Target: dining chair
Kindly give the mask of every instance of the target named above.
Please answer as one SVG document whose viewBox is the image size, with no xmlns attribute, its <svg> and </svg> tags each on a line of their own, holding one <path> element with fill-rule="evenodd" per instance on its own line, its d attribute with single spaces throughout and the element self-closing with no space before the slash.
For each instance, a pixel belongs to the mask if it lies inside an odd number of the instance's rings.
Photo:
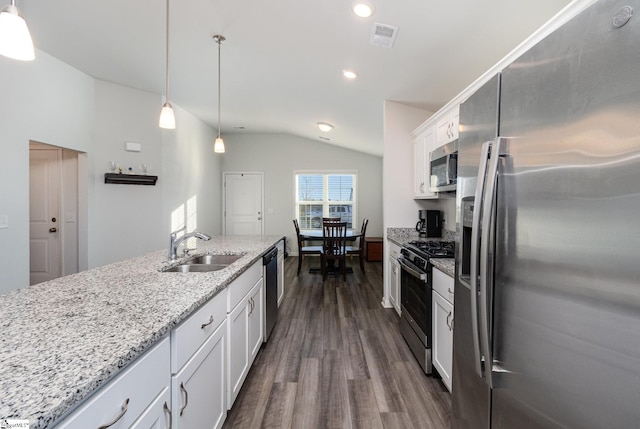
<svg viewBox="0 0 640 429">
<path fill-rule="evenodd" d="M 323 223 L 332 222 L 341 222 L 341 219 L 338 217 L 323 217 L 322 220 Z"/>
<path fill-rule="evenodd" d="M 361 228 L 361 234 L 359 237 L 359 246 L 347 246 L 346 251 L 347 255 L 359 255 L 359 262 L 361 270 L 365 274 L 364 265 L 364 255 L 365 237 L 366 231 L 368 224 L 368 219 L 364 219 Z"/>
<path fill-rule="evenodd" d="M 323 275 L 323 280 L 325 280 L 328 274 L 327 263 L 329 261 L 339 261 L 339 268 L 344 280 L 346 281 L 345 263 L 346 253 L 346 242 L 347 222 L 325 222 L 323 225 L 323 242 L 321 258 L 321 268 Z"/>
<path fill-rule="evenodd" d="M 299 225 L 297 219 L 293 219 L 294 224 L 296 232 L 298 244 L 298 264 L 297 275 L 300 274 L 303 257 L 303 255 L 321 255 L 322 251 L 322 246 L 304 246 L 303 241 L 301 237 Z"/>
</svg>

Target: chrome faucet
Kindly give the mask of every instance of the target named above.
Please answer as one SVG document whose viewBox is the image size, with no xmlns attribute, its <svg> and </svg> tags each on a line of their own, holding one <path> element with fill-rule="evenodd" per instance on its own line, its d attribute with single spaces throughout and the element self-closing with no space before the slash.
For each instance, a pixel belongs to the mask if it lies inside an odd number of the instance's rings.
<svg viewBox="0 0 640 429">
<path fill-rule="evenodd" d="M 173 261 L 177 259 L 177 249 L 181 242 L 189 238 L 194 237 L 207 241 L 211 239 L 211 236 L 203 233 L 197 232 L 188 233 L 181 236 L 177 238 L 177 233 L 183 230 L 184 228 L 170 234 L 169 260 Z"/>
</svg>

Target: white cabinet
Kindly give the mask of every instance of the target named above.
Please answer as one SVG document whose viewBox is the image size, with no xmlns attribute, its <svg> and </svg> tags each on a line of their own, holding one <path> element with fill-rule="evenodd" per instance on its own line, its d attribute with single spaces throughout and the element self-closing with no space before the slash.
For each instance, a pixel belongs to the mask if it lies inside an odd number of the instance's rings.
<svg viewBox="0 0 640 429">
<path fill-rule="evenodd" d="M 241 299 L 230 301 L 230 305 L 233 305 L 227 316 L 227 327 L 229 342 L 227 361 L 227 407 L 231 408 L 238 394 L 262 343 L 263 337 L 264 312 L 263 297 L 264 292 L 263 279 L 261 273 L 262 265 L 261 260 L 230 285 L 230 293 L 235 295 L 234 290 L 245 290 L 248 284 L 253 282 L 253 286 Z M 258 267 L 259 271 L 255 271 L 254 267 Z"/>
<path fill-rule="evenodd" d="M 131 429 L 158 429 L 171 428 L 170 422 L 171 414 L 170 406 L 171 402 L 169 385 L 163 389 L 163 390 L 143 413 L 134 423 L 131 427 Z"/>
<path fill-rule="evenodd" d="M 277 303 L 278 307 L 279 307 L 284 296 L 285 289 L 284 280 L 284 264 L 285 244 L 285 240 L 280 240 L 277 244 L 278 251 L 277 264 Z"/>
<path fill-rule="evenodd" d="M 171 389 L 173 406 L 172 415 L 174 429 L 182 428 L 187 429 L 193 428 L 214 429 L 222 427 L 227 415 L 226 398 L 226 385 L 225 381 L 226 373 L 226 321 L 223 321 L 209 337 L 198 351 L 191 357 L 180 371 L 172 377 Z"/>
<path fill-rule="evenodd" d="M 433 365 L 441 376 L 444 384 L 451 392 L 452 368 L 453 333 L 454 323 L 454 314 L 453 299 L 454 283 L 453 279 L 439 270 L 434 268 L 433 271 L 433 298 L 432 303 L 433 325 L 433 356 L 432 354 Z"/>
<path fill-rule="evenodd" d="M 173 375 L 171 381 L 171 395 L 173 428 L 220 428 L 226 418 L 227 411 L 226 400 L 226 366 L 227 348 L 226 311 L 228 291 L 223 290 L 173 330 L 171 334 L 171 367 Z"/>
<path fill-rule="evenodd" d="M 429 190 L 430 176 L 430 168 L 429 157 L 430 153 L 435 147 L 435 131 L 434 127 L 429 127 L 415 139 L 414 144 L 414 198 L 433 198 L 437 195 Z"/>
<path fill-rule="evenodd" d="M 438 147 L 449 142 L 457 139 L 459 134 L 459 104 L 444 114 L 442 118 L 438 121 L 436 126 L 437 130 L 437 135 L 435 147 Z"/>
<path fill-rule="evenodd" d="M 170 405 L 168 395 L 170 376 L 170 355 L 169 338 L 166 337 L 126 368 L 118 375 L 60 423 L 56 428 L 73 429 L 95 428 L 105 425 L 112 429 L 120 429 L 134 427 L 142 428 L 146 427 L 160 429 L 169 427 L 169 411 Z"/>
<path fill-rule="evenodd" d="M 388 266 L 386 271 L 387 275 L 387 282 L 389 289 L 389 299 L 399 316 L 401 313 L 400 278 L 400 268 L 397 259 L 400 253 L 400 247 L 394 243 L 388 241 L 387 243 L 389 251 Z"/>
</svg>

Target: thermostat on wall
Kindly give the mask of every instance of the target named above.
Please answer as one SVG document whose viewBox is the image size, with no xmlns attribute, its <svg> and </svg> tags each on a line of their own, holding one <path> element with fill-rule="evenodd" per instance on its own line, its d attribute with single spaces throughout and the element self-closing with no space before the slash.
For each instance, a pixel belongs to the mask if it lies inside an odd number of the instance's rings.
<svg viewBox="0 0 640 429">
<path fill-rule="evenodd" d="M 140 143 L 130 142 L 125 142 L 125 149 L 126 151 L 135 152 L 141 152 L 141 145 Z"/>
</svg>

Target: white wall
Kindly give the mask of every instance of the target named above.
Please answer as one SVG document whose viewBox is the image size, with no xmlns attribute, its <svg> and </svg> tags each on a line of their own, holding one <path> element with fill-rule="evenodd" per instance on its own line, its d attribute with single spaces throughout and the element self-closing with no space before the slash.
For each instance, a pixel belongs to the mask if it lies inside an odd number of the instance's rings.
<svg viewBox="0 0 640 429">
<path fill-rule="evenodd" d="M 134 89 L 102 81 L 96 81 L 96 120 L 94 171 L 95 189 L 90 246 L 90 266 L 94 267 L 140 255 L 151 251 L 167 247 L 171 230 L 183 227 L 188 209 L 193 211 L 189 226 L 197 226 L 197 230 L 211 234 L 219 234 L 221 229 L 220 214 L 221 187 L 220 158 L 213 153 L 211 142 L 215 139 L 216 134 L 213 129 L 188 112 L 175 105 L 176 130 L 163 130 L 157 126 L 161 102 L 160 95 Z M 109 161 L 115 161 L 126 171 L 130 167 L 140 174 L 140 163 L 146 163 L 149 168 L 148 174 L 159 176 L 156 186 L 104 184 L 104 177 Z M 125 152 L 126 141 L 142 144 L 141 152 Z M 172 219 L 178 212 L 182 213 L 181 223 L 172 226 Z"/>
<path fill-rule="evenodd" d="M 413 142 L 409 134 L 428 118 L 433 113 L 391 101 L 385 101 L 384 110 L 384 152 L 383 167 L 384 181 L 383 185 L 384 201 L 384 229 L 386 237 L 386 229 L 390 227 L 408 227 L 416 224 L 418 220 L 417 210 L 430 207 L 424 207 L 424 203 L 413 199 L 414 178 L 413 163 Z"/>
<path fill-rule="evenodd" d="M 21 62 L 0 57 L 0 79 L 5 83 L 0 101 L 0 144 L 3 166 L 0 170 L 0 215 L 8 215 L 9 228 L 0 230 L 0 294 L 29 285 L 29 140 L 79 151 L 78 162 L 80 197 L 78 211 L 79 269 L 94 267 L 167 247 L 171 215 L 176 204 L 198 194 L 197 229 L 210 233 L 220 233 L 221 161 L 210 151 L 210 144 L 215 136 L 214 130 L 192 115 L 176 106 L 177 131 L 161 131 L 157 124 L 162 98 L 158 95 L 96 80 L 38 50 L 35 62 Z M 157 186 L 104 185 L 104 175 L 111 160 L 139 171 L 139 164 L 145 161 L 159 178 Z M 142 153 L 124 152 L 125 141 L 142 143 Z"/>
<path fill-rule="evenodd" d="M 294 136 L 281 134 L 232 134 L 224 136 L 227 151 L 223 156 L 222 167 L 224 171 L 263 171 L 265 184 L 265 234 L 281 234 L 287 236 L 287 245 L 292 251 L 297 252 L 297 246 L 294 227 L 292 221 L 295 215 L 294 198 L 294 170 L 358 170 L 358 223 L 364 217 L 369 219 L 367 236 L 382 236 L 382 158 Z"/>
<path fill-rule="evenodd" d="M 29 140 L 37 141 L 80 151 L 91 151 L 93 143 L 94 80 L 86 75 L 42 52 L 37 51 L 35 62 L 22 62 L 0 57 L 0 79 L 3 83 L 3 90 L 0 99 L 0 118 L 2 165 L 0 169 L 0 215 L 8 215 L 9 225 L 8 229 L 0 229 L 0 293 L 27 286 L 29 281 Z"/>
<path fill-rule="evenodd" d="M 161 99 L 159 95 L 126 87 L 103 81 L 95 81 L 95 149 L 93 156 L 94 203 L 90 209 L 90 227 L 89 266 L 93 267 L 133 257 L 162 247 L 167 241 L 162 229 L 162 188 L 164 184 L 162 169 L 162 131 L 158 126 L 158 115 Z M 148 163 L 151 173 L 160 177 L 156 186 L 104 184 L 104 173 L 108 171 L 108 161 L 115 161 L 126 171 L 130 167 L 139 175 L 141 163 Z M 124 145 L 128 141 L 142 144 L 142 152 L 127 152 Z"/>
<path fill-rule="evenodd" d="M 209 234 L 220 234 L 222 229 L 221 214 L 222 177 L 221 166 L 223 155 L 213 153 L 213 142 L 217 134 L 214 130 L 186 111 L 174 105 L 177 125 L 176 130 L 163 133 L 162 187 L 163 191 L 162 212 L 162 232 L 163 244 L 168 241 L 168 236 L 171 231 L 171 214 L 180 210 L 182 206 L 195 199 L 197 206 L 197 230 Z"/>
</svg>

